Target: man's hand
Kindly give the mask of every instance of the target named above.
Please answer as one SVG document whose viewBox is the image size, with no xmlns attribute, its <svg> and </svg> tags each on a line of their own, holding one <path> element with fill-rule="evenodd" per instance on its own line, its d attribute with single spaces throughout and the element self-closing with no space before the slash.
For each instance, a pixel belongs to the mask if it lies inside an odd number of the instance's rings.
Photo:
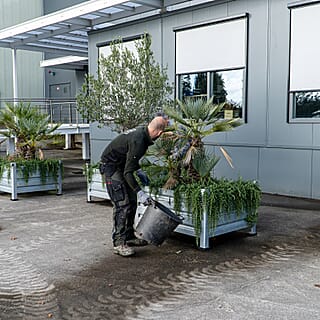
<svg viewBox="0 0 320 320">
<path fill-rule="evenodd" d="M 141 203 L 146 206 L 151 204 L 152 202 L 152 198 L 146 193 L 142 190 L 140 190 L 137 194 L 138 202 Z"/>
<path fill-rule="evenodd" d="M 138 177 L 140 180 L 143 186 L 148 186 L 150 181 L 149 180 L 148 176 L 147 175 L 142 169 L 138 169 L 136 172 Z"/>
</svg>

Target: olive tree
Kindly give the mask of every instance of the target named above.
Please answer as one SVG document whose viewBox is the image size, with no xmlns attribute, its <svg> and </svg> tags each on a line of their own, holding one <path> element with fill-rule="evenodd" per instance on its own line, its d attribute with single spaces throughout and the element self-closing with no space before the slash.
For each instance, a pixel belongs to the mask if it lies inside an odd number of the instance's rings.
<svg viewBox="0 0 320 320">
<path fill-rule="evenodd" d="M 99 60 L 99 69 L 96 77 L 90 74 L 86 75 L 85 82 L 82 87 L 81 91 L 77 96 L 77 100 L 78 110 L 82 116 L 90 122 L 97 121 L 100 126 L 107 125 L 111 126 L 114 131 L 121 132 L 146 123 L 153 117 L 155 113 L 161 111 L 165 105 L 170 102 L 170 96 L 172 92 L 172 87 L 169 83 L 166 68 L 162 68 L 155 60 L 153 52 L 151 49 L 151 37 L 145 34 L 138 40 L 134 41 L 135 50 L 130 50 L 125 46 L 121 39 L 113 41 L 110 46 L 110 54 L 107 56 L 100 55 Z"/>
</svg>

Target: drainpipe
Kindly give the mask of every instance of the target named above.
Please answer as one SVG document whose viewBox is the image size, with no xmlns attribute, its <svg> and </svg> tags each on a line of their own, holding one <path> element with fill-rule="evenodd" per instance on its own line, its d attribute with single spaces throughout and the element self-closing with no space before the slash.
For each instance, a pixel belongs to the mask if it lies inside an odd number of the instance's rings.
<svg viewBox="0 0 320 320">
<path fill-rule="evenodd" d="M 16 59 L 16 50 L 14 47 L 12 50 L 12 65 L 13 83 L 13 100 L 15 105 L 17 103 L 18 95 L 18 91 L 17 76 Z"/>
</svg>

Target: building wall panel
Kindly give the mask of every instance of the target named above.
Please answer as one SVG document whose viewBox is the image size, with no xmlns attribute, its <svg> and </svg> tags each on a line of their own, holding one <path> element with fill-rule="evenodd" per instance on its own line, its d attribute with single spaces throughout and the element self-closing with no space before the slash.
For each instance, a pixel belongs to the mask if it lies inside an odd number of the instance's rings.
<svg viewBox="0 0 320 320">
<path fill-rule="evenodd" d="M 312 168 L 311 166 L 312 172 L 312 178 L 311 176 L 312 181 L 311 190 L 312 188 L 312 193 L 311 197 L 313 198 L 320 199 L 320 150 L 314 150 L 312 156 Z"/>
<path fill-rule="evenodd" d="M 214 134 L 206 139 L 208 147 L 217 151 L 216 145 L 220 144 L 230 151 L 236 170 L 231 170 L 223 159 L 218 164 L 215 172 L 216 176 L 223 176 L 229 178 L 236 178 L 240 176 L 247 179 L 257 179 L 265 192 L 275 193 L 314 198 L 320 198 L 319 190 L 320 180 L 319 164 L 320 133 L 319 124 L 295 124 L 287 122 L 288 103 L 287 99 L 288 89 L 289 49 L 289 16 L 290 12 L 288 8 L 290 1 L 284 0 L 252 1 L 237 0 L 218 4 L 211 3 L 206 7 L 195 8 L 188 12 L 177 13 L 152 20 L 125 27 L 119 26 L 116 30 L 93 33 L 90 37 L 90 54 L 96 54 L 95 44 L 103 39 L 107 40 L 116 35 L 127 36 L 146 31 L 152 35 L 157 59 L 167 66 L 170 79 L 175 80 L 175 46 L 174 29 L 191 24 L 247 13 L 249 17 L 248 50 L 247 107 L 247 123 L 231 132 Z M 98 129 L 95 129 L 92 136 L 93 141 L 103 139 Z M 94 71 L 97 67 L 96 61 L 90 61 L 90 69 Z"/>
<path fill-rule="evenodd" d="M 233 169 L 229 164 L 218 147 L 215 147 L 215 154 L 219 156 L 220 158 L 219 162 L 216 167 L 215 175 L 218 179 L 224 177 L 230 179 L 237 179 L 241 177 L 244 179 L 254 180 L 258 180 L 259 149 L 255 147 L 234 147 L 228 146 L 223 148 L 228 153 L 232 160 Z"/>
<path fill-rule="evenodd" d="M 264 191 L 272 193 L 288 195 L 297 195 L 303 197 L 311 197 L 312 165 L 311 167 L 312 159 L 312 151 L 308 150 L 277 148 L 262 148 L 260 152 L 259 180 Z"/>
</svg>

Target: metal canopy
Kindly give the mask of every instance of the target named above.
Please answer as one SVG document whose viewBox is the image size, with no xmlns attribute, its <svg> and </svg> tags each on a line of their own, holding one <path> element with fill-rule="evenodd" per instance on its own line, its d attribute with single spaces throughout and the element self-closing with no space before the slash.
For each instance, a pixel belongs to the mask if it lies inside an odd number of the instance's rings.
<svg viewBox="0 0 320 320">
<path fill-rule="evenodd" d="M 122 23 L 141 19 L 145 17 L 158 15 L 165 12 L 172 11 L 191 6 L 214 1 L 214 0 L 136 0 L 129 1 L 116 0 L 91 0 L 80 4 L 13 26 L 0 30 L 0 47 L 32 51 L 36 51 L 54 54 L 58 57 L 69 56 L 88 57 L 88 31 L 97 30 Z"/>
</svg>

